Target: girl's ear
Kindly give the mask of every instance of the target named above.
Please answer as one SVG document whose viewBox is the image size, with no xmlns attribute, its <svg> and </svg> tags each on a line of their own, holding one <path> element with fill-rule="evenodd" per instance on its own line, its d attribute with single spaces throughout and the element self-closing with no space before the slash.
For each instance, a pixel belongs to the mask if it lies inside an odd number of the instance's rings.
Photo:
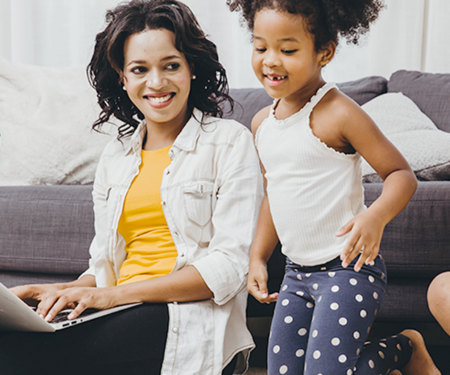
<svg viewBox="0 0 450 375">
<path fill-rule="evenodd" d="M 336 45 L 334 42 L 330 41 L 322 47 L 319 54 L 320 58 L 319 62 L 322 67 L 330 63 L 334 56 L 336 49 Z"/>
</svg>

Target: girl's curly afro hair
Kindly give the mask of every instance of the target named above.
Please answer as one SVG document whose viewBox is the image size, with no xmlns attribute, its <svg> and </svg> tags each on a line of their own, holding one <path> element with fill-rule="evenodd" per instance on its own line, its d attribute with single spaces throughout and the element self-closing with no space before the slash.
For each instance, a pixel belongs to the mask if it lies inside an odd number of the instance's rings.
<svg viewBox="0 0 450 375">
<path fill-rule="evenodd" d="M 383 0 L 266 0 L 226 0 L 231 11 L 240 11 L 251 32 L 253 29 L 255 16 L 257 12 L 267 8 L 292 14 L 300 14 L 307 20 L 309 33 L 310 32 L 315 36 L 315 46 L 316 50 L 320 50 L 325 44 L 332 41 L 337 45 L 340 37 L 346 38 L 348 43 L 357 44 L 360 36 L 368 31 L 371 23 L 377 18 L 380 11 L 384 6 Z"/>
</svg>

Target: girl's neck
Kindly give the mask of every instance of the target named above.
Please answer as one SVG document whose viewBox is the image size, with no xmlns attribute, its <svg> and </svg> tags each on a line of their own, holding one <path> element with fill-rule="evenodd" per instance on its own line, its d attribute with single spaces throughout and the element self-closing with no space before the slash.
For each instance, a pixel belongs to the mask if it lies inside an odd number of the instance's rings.
<svg viewBox="0 0 450 375">
<path fill-rule="evenodd" d="M 326 83 L 320 75 L 316 80 L 311 81 L 305 86 L 300 90 L 286 97 L 281 98 L 278 102 L 275 109 L 276 111 L 276 117 L 279 119 L 284 119 L 289 117 L 301 110 L 311 99 L 324 84 Z"/>
</svg>

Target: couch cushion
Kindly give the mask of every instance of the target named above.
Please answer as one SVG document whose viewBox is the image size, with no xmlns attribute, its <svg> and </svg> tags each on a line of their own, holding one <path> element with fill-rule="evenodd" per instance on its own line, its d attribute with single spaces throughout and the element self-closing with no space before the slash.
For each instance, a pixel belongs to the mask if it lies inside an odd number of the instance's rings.
<svg viewBox="0 0 450 375">
<path fill-rule="evenodd" d="M 228 102 L 225 106 L 225 118 L 231 118 L 245 125 L 250 129 L 253 116 L 260 110 L 265 107 L 272 104 L 273 100 L 262 87 L 257 89 L 230 89 L 230 95 L 235 101 L 234 113 L 230 113 Z M 339 89 L 359 104 L 361 105 L 381 94 L 386 93 L 387 89 L 387 81 L 384 77 L 372 76 L 353 81 L 338 83 Z"/>
<path fill-rule="evenodd" d="M 450 269 L 450 181 L 429 181 L 425 182 L 419 181 L 417 190 L 405 209 L 396 216 L 385 228 L 381 244 L 380 251 L 385 259 L 389 277 L 431 278 L 439 273 Z M 383 184 L 379 183 L 364 184 L 365 192 L 365 203 L 369 206 L 381 193 Z"/>
<path fill-rule="evenodd" d="M 411 166 L 419 180 L 450 180 L 450 134 L 438 129 L 433 123 L 417 106 L 411 99 L 401 93 L 388 93 L 380 96 L 361 106 L 377 124 L 386 137 L 398 148 Z M 362 165 L 364 182 L 382 182 L 380 178 L 365 160 Z"/>
<path fill-rule="evenodd" d="M 79 274 L 88 268 L 89 246 L 94 235 L 93 208 L 91 193 L 93 186 L 46 186 L 30 187 L 0 187 L 0 211 L 1 215 L 0 238 L 0 270 L 9 271 L 60 274 Z"/>
<path fill-rule="evenodd" d="M 424 73 L 416 71 L 411 71 L 401 70 L 392 74 L 388 83 L 388 92 L 401 92 L 413 100 L 417 105 L 434 123 L 440 129 L 450 133 L 450 74 L 440 74 Z"/>
</svg>

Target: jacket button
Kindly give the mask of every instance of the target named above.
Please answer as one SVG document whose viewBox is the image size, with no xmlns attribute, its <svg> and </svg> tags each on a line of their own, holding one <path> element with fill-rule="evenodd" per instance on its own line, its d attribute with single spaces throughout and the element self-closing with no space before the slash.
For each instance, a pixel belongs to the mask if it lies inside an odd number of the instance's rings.
<svg viewBox="0 0 450 375">
<path fill-rule="evenodd" d="M 170 170 L 169 169 L 166 173 L 168 176 L 170 174 Z"/>
<path fill-rule="evenodd" d="M 171 330 L 175 333 L 178 333 L 178 329 L 179 328 L 175 327 Z"/>
</svg>

